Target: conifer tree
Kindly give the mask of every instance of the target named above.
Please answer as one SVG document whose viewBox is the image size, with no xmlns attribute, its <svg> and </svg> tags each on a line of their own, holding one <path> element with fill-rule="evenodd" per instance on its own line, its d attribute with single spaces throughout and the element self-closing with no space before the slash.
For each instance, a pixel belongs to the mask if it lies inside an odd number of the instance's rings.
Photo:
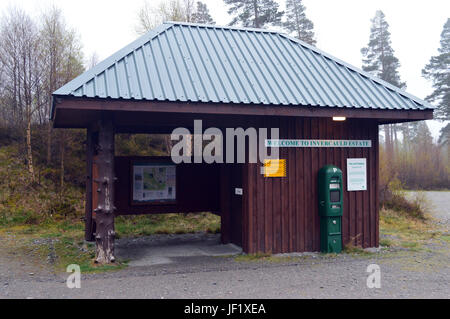
<svg viewBox="0 0 450 319">
<path fill-rule="evenodd" d="M 316 44 L 316 40 L 314 38 L 314 32 L 313 30 L 314 26 L 312 21 L 306 17 L 305 11 L 306 9 L 301 0 L 286 0 L 286 21 L 283 25 L 289 33 L 294 33 L 297 38 L 309 44 L 314 45 Z"/>
<path fill-rule="evenodd" d="M 395 57 L 390 38 L 389 26 L 382 11 L 378 10 L 375 16 L 372 20 L 372 24 L 369 43 L 367 47 L 360 50 L 363 56 L 363 70 L 399 88 L 406 89 L 406 83 L 401 81 L 398 69 L 400 66 L 399 60 Z M 398 127 L 395 125 L 384 125 L 386 150 L 388 158 L 391 160 L 394 154 L 394 144 L 397 144 L 397 131 Z"/>
<path fill-rule="evenodd" d="M 431 57 L 430 61 L 422 71 L 424 77 L 432 81 L 434 90 L 432 94 L 426 98 L 427 101 L 432 102 L 438 102 L 437 107 L 436 114 L 438 118 L 449 120 L 450 118 L 450 17 L 445 24 L 442 32 L 440 41 L 441 47 L 438 49 L 439 55 Z"/>
<path fill-rule="evenodd" d="M 207 24 L 215 24 L 215 22 L 211 16 L 209 12 L 209 10 L 206 4 L 198 0 L 197 5 L 196 11 L 192 16 L 192 22 Z"/>
<path fill-rule="evenodd" d="M 367 47 L 363 48 L 361 52 L 363 55 L 363 70 L 368 72 L 381 79 L 399 88 L 405 88 L 406 84 L 400 80 L 400 76 L 398 70 L 400 66 L 399 60 L 395 57 L 393 47 L 392 49 L 389 29 L 389 25 L 385 19 L 385 15 L 382 11 L 378 10 L 375 16 L 372 20 L 372 25 L 369 43 Z"/>
<path fill-rule="evenodd" d="M 245 27 L 264 28 L 268 25 L 282 25 L 281 19 L 285 12 L 279 11 L 279 4 L 274 0 L 224 0 L 225 3 L 230 6 L 228 13 L 234 15 L 230 25 L 235 25 L 239 23 Z"/>
</svg>

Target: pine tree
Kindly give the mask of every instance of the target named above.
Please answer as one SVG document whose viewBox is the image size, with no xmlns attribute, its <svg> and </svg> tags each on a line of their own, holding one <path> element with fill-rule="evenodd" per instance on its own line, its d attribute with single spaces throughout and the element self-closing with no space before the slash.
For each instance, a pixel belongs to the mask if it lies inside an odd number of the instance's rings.
<svg viewBox="0 0 450 319">
<path fill-rule="evenodd" d="M 438 143 L 441 144 L 449 144 L 450 142 L 450 123 L 447 124 L 447 125 L 440 130 L 440 136 L 438 140 Z"/>
<path fill-rule="evenodd" d="M 401 82 L 400 76 L 398 70 L 400 66 L 399 60 L 395 57 L 390 38 L 389 25 L 386 21 L 384 13 L 378 9 L 375 16 L 372 20 L 370 39 L 367 47 L 360 50 L 363 56 L 363 70 L 397 87 L 402 88 L 406 88 L 406 83 Z M 386 152 L 389 160 L 392 160 L 394 153 L 394 144 L 397 144 L 397 133 L 398 127 L 395 125 L 384 125 Z"/>
<path fill-rule="evenodd" d="M 442 32 L 440 41 L 441 47 L 438 49 L 439 55 L 431 57 L 430 61 L 422 71 L 423 76 L 432 81 L 434 90 L 432 94 L 426 98 L 427 101 L 432 102 L 438 102 L 436 113 L 438 118 L 450 120 L 450 19 L 447 19 Z"/>
<path fill-rule="evenodd" d="M 212 18 L 207 7 L 207 5 L 200 1 L 197 2 L 197 7 L 196 11 L 192 16 L 192 22 L 207 24 L 215 24 L 215 22 Z"/>
<path fill-rule="evenodd" d="M 450 123 L 449 123 L 444 127 L 442 128 L 440 132 L 440 136 L 438 140 L 438 143 L 442 149 L 442 152 L 447 169 L 447 170 L 450 176 Z"/>
<path fill-rule="evenodd" d="M 286 0 L 286 22 L 282 25 L 291 33 L 295 33 L 297 38 L 308 43 L 312 45 L 316 45 L 316 41 L 314 38 L 314 32 L 313 30 L 314 26 L 312 21 L 306 17 L 305 11 L 306 9 L 301 0 Z"/>
<path fill-rule="evenodd" d="M 363 55 L 363 70 L 368 72 L 381 79 L 391 84 L 400 88 L 405 88 L 406 84 L 400 80 L 400 76 L 398 70 L 400 66 L 399 60 L 394 55 L 394 51 L 391 45 L 389 26 L 385 19 L 385 15 L 382 11 L 378 10 L 372 22 L 372 26 L 371 30 L 370 39 L 367 47 L 363 48 L 361 52 Z"/>
<path fill-rule="evenodd" d="M 285 12 L 279 11 L 279 4 L 274 0 L 223 0 L 226 4 L 231 6 L 227 13 L 235 15 L 230 24 L 233 25 L 240 23 L 245 27 L 263 28 L 269 25 L 282 25 L 281 19 Z"/>
</svg>

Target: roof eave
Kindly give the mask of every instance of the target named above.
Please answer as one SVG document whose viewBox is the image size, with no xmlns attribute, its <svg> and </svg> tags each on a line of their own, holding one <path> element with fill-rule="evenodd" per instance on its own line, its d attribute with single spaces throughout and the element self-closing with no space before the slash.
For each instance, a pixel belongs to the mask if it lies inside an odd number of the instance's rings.
<svg viewBox="0 0 450 319">
<path fill-rule="evenodd" d="M 54 96 L 55 111 L 52 118 L 56 120 L 56 111 L 73 110 L 84 112 L 97 111 L 112 112 L 147 112 L 177 114 L 211 114 L 219 116 L 224 115 L 253 116 L 314 117 L 322 117 L 344 116 L 348 118 L 361 119 L 370 119 L 377 120 L 382 124 L 433 119 L 433 109 L 414 110 L 374 109 L 326 107 L 302 106 L 304 105 L 292 106 L 221 103 L 200 103 L 157 101 L 127 100 L 121 99 Z M 54 125 L 58 126 L 55 120 Z"/>
</svg>

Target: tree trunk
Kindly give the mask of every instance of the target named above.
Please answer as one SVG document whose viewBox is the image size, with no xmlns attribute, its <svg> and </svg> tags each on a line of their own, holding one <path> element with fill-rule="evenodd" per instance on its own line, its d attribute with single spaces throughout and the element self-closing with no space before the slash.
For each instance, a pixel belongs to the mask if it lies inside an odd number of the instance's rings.
<svg viewBox="0 0 450 319">
<path fill-rule="evenodd" d="M 52 122 L 53 121 L 49 120 L 47 126 L 47 150 L 46 159 L 47 165 L 48 167 L 51 163 L 51 152 L 52 134 Z"/>
<path fill-rule="evenodd" d="M 385 136 L 386 151 L 388 160 L 391 161 L 392 159 L 392 143 L 390 131 L 390 125 L 388 124 L 384 126 Z"/>
<path fill-rule="evenodd" d="M 258 1 L 254 0 L 253 3 L 254 7 L 254 11 L 255 19 L 254 26 L 255 28 L 259 28 L 260 27 L 259 23 L 258 8 Z"/>
<path fill-rule="evenodd" d="M 112 119 L 102 119 L 99 123 L 98 156 L 97 158 L 98 174 L 97 186 L 98 198 L 98 206 L 95 210 L 96 216 L 96 263 L 104 264 L 108 264 L 115 261 L 114 252 L 114 240 L 115 236 L 114 225 L 114 213 L 115 209 L 114 204 L 114 131 Z"/>
<path fill-rule="evenodd" d="M 60 191 L 61 195 L 63 194 L 64 190 L 64 166 L 65 148 L 65 132 L 63 131 L 61 132 L 60 151 L 61 160 L 60 165 Z"/>
<path fill-rule="evenodd" d="M 170 135 L 166 135 L 165 134 L 164 139 L 166 145 L 166 149 L 169 157 L 170 155 L 171 157 L 172 147 L 172 142 L 171 137 Z"/>
<path fill-rule="evenodd" d="M 95 144 L 93 131 L 92 127 L 87 128 L 86 139 L 87 137 L 86 144 L 86 188 L 85 211 L 85 240 L 91 242 L 95 241 L 94 234 L 92 207 L 92 196 L 93 191 L 92 170 L 93 161 Z"/>
<path fill-rule="evenodd" d="M 31 135 L 31 116 L 27 116 L 27 126 L 26 133 L 27 151 L 27 155 L 28 169 L 31 179 L 31 180 L 34 184 L 35 178 L 34 171 L 32 154 Z"/>
</svg>

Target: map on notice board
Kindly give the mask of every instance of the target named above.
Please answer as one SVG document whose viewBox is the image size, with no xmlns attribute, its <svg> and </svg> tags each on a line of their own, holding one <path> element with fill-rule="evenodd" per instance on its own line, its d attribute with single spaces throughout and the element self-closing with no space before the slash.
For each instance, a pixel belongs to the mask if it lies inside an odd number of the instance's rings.
<svg viewBox="0 0 450 319">
<path fill-rule="evenodd" d="M 154 164 L 147 163 L 143 164 L 137 164 L 133 165 L 133 202 L 149 203 L 154 202 L 170 202 L 176 200 L 176 166 L 168 164 Z"/>
</svg>

